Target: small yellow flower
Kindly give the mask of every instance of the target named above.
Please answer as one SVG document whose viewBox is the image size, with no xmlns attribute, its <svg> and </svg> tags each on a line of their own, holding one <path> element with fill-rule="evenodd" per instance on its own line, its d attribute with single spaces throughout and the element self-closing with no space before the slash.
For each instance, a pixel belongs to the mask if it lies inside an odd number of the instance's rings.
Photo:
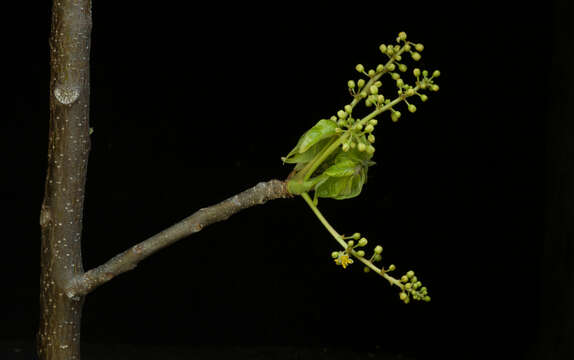
<svg viewBox="0 0 574 360">
<path fill-rule="evenodd" d="M 341 265 L 344 269 L 349 265 L 353 263 L 353 259 L 351 259 L 347 253 L 339 250 L 338 255 L 334 260 L 337 265 Z"/>
</svg>

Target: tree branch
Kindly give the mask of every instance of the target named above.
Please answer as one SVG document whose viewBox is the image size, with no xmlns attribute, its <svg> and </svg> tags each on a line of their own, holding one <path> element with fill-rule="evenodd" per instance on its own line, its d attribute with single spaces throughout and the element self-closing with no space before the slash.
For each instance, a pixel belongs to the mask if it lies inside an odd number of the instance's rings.
<svg viewBox="0 0 574 360">
<path fill-rule="evenodd" d="M 118 275 L 135 268 L 139 262 L 158 251 L 198 231 L 211 224 L 228 219 L 232 215 L 242 210 L 256 205 L 263 204 L 270 200 L 290 197 L 284 181 L 272 180 L 267 182 L 260 182 L 255 186 L 221 202 L 215 205 L 201 209 L 190 216 L 142 242 L 115 256 L 105 263 L 72 279 L 66 289 L 67 297 L 83 296 L 89 293 L 101 285 L 109 281 Z"/>
</svg>

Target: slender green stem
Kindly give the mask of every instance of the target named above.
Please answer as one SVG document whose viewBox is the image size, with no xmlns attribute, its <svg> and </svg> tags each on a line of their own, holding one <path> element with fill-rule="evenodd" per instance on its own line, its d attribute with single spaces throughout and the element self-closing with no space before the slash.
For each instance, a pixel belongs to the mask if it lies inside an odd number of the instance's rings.
<svg viewBox="0 0 574 360">
<path fill-rule="evenodd" d="M 364 264 L 372 270 L 380 275 L 388 281 L 392 285 L 398 286 L 399 288 L 403 289 L 404 285 L 398 280 L 391 276 L 387 274 L 387 272 L 382 269 L 377 268 L 372 262 L 368 260 L 363 257 L 358 256 L 355 251 L 351 251 L 352 254 Z"/>
<path fill-rule="evenodd" d="M 311 162 L 309 167 L 306 171 L 304 178 L 304 180 L 307 180 L 321 164 L 324 160 L 344 142 L 350 135 L 350 131 L 348 131 L 342 135 L 334 142 L 323 151 L 320 155 L 315 157 L 315 159 Z"/>
<path fill-rule="evenodd" d="M 349 247 L 341 235 L 332 227 L 322 214 L 317 207 L 313 202 L 308 193 L 302 193 L 301 195 L 306 202 L 323 225 L 335 239 L 345 250 Z M 360 261 L 372 270 L 380 275 L 388 281 L 392 285 L 398 286 L 399 288 L 403 289 L 404 285 L 398 280 L 387 274 L 384 270 L 377 267 L 370 261 L 359 255 L 353 250 L 349 248 L 349 253 L 351 254 Z"/>
<path fill-rule="evenodd" d="M 318 218 L 324 226 L 335 239 L 342 247 L 346 249 L 347 245 L 343 238 L 328 222 L 313 202 L 308 193 L 302 193 L 301 195 Z"/>
<path fill-rule="evenodd" d="M 338 140 L 338 139 L 329 143 L 329 145 L 325 146 L 321 152 L 314 157 L 305 167 L 298 172 L 297 177 L 300 180 L 302 176 L 304 181 L 308 180 L 311 175 L 320 164 L 333 150 L 329 151 L 332 144 Z M 315 165 L 320 157 L 321 161 L 315 167 Z M 323 154 L 328 152 L 328 154 L 323 158 Z"/>
</svg>

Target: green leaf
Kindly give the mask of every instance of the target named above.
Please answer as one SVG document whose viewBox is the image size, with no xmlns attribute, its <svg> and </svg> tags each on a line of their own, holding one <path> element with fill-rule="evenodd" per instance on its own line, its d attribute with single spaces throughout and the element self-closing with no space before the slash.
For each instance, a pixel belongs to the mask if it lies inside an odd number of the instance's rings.
<svg viewBox="0 0 574 360">
<path fill-rule="evenodd" d="M 334 121 L 322 119 L 300 137 L 295 147 L 291 150 L 287 156 L 282 158 L 284 163 L 299 163 L 303 161 L 307 162 L 311 160 L 306 157 L 302 159 L 300 157 L 295 161 L 290 161 L 293 156 L 297 154 L 301 154 L 306 152 L 323 140 L 330 138 L 336 134 L 335 130 L 337 126 Z M 317 154 L 321 149 L 320 147 L 315 149 Z"/>
<path fill-rule="evenodd" d="M 322 183 L 318 184 L 315 190 L 318 197 L 329 198 L 340 200 L 351 198 L 355 197 L 359 195 L 366 180 L 367 169 L 362 166 L 359 171 L 354 175 L 342 177 L 330 177 Z"/>
<path fill-rule="evenodd" d="M 283 159 L 284 163 L 306 163 L 310 161 L 326 146 L 330 139 L 325 139 L 320 141 L 307 150 L 306 152 L 302 153 L 295 153 L 295 155 L 291 154 L 287 157 Z"/>
<path fill-rule="evenodd" d="M 375 163 L 369 160 L 372 156 L 364 152 L 360 152 L 355 148 L 348 151 L 338 153 L 333 162 L 322 174 L 329 177 L 314 188 L 318 197 L 331 198 L 340 200 L 358 196 L 362 190 L 362 188 L 367 179 L 367 173 L 368 167 Z"/>
<path fill-rule="evenodd" d="M 309 130 L 302 136 L 298 144 L 298 152 L 303 153 L 311 147 L 320 141 L 331 137 L 336 135 L 336 131 L 337 126 L 335 122 L 331 120 L 327 120 L 323 119 L 318 122 Z"/>
<path fill-rule="evenodd" d="M 354 175 L 357 170 L 360 170 L 361 165 L 353 160 L 348 159 L 341 161 L 336 161 L 334 165 L 331 166 L 323 172 L 330 177 L 343 177 L 350 176 Z"/>
</svg>

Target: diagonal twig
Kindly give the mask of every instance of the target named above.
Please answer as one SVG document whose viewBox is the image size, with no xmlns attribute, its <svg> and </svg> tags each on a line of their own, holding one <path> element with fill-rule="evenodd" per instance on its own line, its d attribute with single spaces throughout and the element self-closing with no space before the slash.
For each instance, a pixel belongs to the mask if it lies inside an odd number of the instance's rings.
<svg viewBox="0 0 574 360">
<path fill-rule="evenodd" d="M 115 256 L 105 263 L 71 279 L 66 289 L 66 293 L 69 298 L 86 295 L 101 285 L 109 281 L 118 275 L 133 269 L 143 260 L 154 253 L 196 232 L 213 223 L 225 220 L 234 214 L 242 210 L 256 205 L 263 204 L 270 200 L 290 197 L 284 181 L 271 180 L 267 182 L 260 182 L 255 186 L 221 202 L 215 205 L 200 209 L 188 217 L 153 236 L 135 245 L 123 252 Z"/>
</svg>

